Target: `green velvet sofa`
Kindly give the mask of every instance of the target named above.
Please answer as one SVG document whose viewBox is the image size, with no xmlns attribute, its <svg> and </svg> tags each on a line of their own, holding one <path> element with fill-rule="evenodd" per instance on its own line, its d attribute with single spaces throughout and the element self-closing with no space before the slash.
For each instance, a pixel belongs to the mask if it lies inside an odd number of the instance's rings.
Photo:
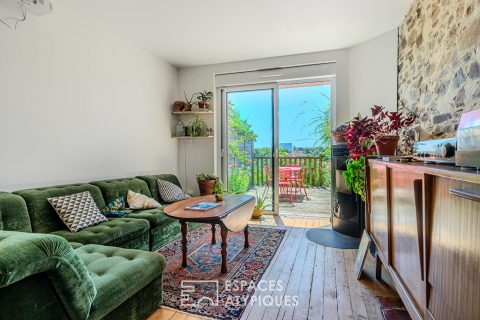
<svg viewBox="0 0 480 320">
<path fill-rule="evenodd" d="M 29 215 L 27 204 L 23 198 L 14 194 L 0 192 L 0 319 L 145 319 L 155 311 L 162 303 L 162 273 L 165 267 L 165 260 L 160 254 L 138 250 L 91 244 L 70 243 L 63 237 L 51 234 L 32 233 L 31 216 L 40 219 L 40 216 Z"/>
<path fill-rule="evenodd" d="M 180 183 L 175 175 L 167 174 L 157 175 L 141 176 L 134 178 L 115 179 L 111 180 L 97 181 L 89 183 L 100 189 L 106 204 L 122 196 L 126 199 L 129 190 L 153 198 L 161 204 L 166 205 L 160 197 L 157 182 L 158 178 L 172 182 L 181 187 Z M 149 236 L 150 242 L 149 247 L 152 252 L 156 250 L 181 234 L 179 221 L 168 217 L 163 213 L 162 207 L 157 209 L 136 210 L 127 216 L 127 218 L 136 219 L 143 219 L 149 221 L 150 225 Z M 190 224 L 190 228 L 196 228 L 201 224 Z"/>
<path fill-rule="evenodd" d="M 59 186 L 24 190 L 13 192 L 25 200 L 30 218 L 33 233 L 45 233 L 58 235 L 71 242 L 75 242 L 85 244 L 96 244 L 136 249 L 149 250 L 149 233 L 150 225 L 148 221 L 141 219 L 117 218 L 89 227 L 83 229 L 78 232 L 73 233 L 68 230 L 48 201 L 47 199 L 51 197 L 63 196 L 88 191 L 100 209 L 106 206 L 100 188 L 90 184 L 72 184 Z"/>
</svg>

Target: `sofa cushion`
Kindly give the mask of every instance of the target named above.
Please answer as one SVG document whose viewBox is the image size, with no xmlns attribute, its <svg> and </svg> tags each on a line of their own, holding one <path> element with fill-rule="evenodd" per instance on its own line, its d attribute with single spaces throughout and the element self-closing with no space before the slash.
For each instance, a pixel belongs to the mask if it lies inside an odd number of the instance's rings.
<svg viewBox="0 0 480 320">
<path fill-rule="evenodd" d="M 88 184 L 73 184 L 71 185 L 66 185 L 51 187 L 23 190 L 13 192 L 22 197 L 26 202 L 33 232 L 42 233 L 48 233 L 59 230 L 64 230 L 65 226 L 53 208 L 49 203 L 47 199 L 52 197 L 65 196 L 77 193 L 89 191 L 98 208 L 106 207 L 101 192 L 98 187 Z"/>
<path fill-rule="evenodd" d="M 130 209 L 153 209 L 157 208 L 161 206 L 157 201 L 152 198 L 139 193 L 134 192 L 131 190 L 129 190 L 127 196 L 127 202 Z"/>
<path fill-rule="evenodd" d="M 186 193 L 179 187 L 175 184 L 165 180 L 157 179 L 157 182 L 160 196 L 163 201 L 167 203 L 172 203 L 191 198 L 191 196 Z"/>
<path fill-rule="evenodd" d="M 116 246 L 120 246 L 129 241 L 138 237 L 149 230 L 150 226 L 148 221 L 140 219 L 132 219 L 122 218 L 120 219 L 110 219 L 109 221 L 93 226 L 85 228 L 78 232 L 74 233 L 67 230 L 61 230 L 52 232 L 51 234 L 59 235 L 70 242 L 76 242 L 86 244 L 96 244 Z"/>
<path fill-rule="evenodd" d="M 88 191 L 84 192 L 78 193 L 72 195 L 48 198 L 48 200 L 68 229 L 73 232 L 77 232 L 83 228 L 96 225 L 102 222 L 108 221 L 108 219 L 102 214 Z"/>
<path fill-rule="evenodd" d="M 29 232 L 32 232 L 28 210 L 24 199 L 17 195 L 12 194 L 4 192 L 0 192 L 0 230 Z"/>
<path fill-rule="evenodd" d="M 151 194 L 155 200 L 162 204 L 166 204 L 161 198 L 159 192 L 157 181 L 157 179 L 159 179 L 170 182 L 176 185 L 180 188 L 182 188 L 180 183 L 178 179 L 175 175 L 171 174 L 160 174 L 156 175 L 149 175 L 137 176 L 136 178 L 140 179 L 146 182 L 147 184 Z"/>
<path fill-rule="evenodd" d="M 162 208 L 157 208 L 155 209 L 135 210 L 131 213 L 127 215 L 127 218 L 142 219 L 148 220 L 151 228 L 154 228 L 162 225 L 173 220 L 165 215 Z"/>
<path fill-rule="evenodd" d="M 147 185 L 144 181 L 139 179 L 133 178 L 125 178 L 123 179 L 119 179 L 99 181 L 92 182 L 91 184 L 96 186 L 100 189 L 103 196 L 105 202 L 108 203 L 123 196 L 125 200 L 130 189 L 134 192 L 142 194 L 151 198 L 151 194 Z"/>
<path fill-rule="evenodd" d="M 157 253 L 95 245 L 85 245 L 75 250 L 75 252 L 85 264 L 91 276 L 97 290 L 97 296 L 93 302 L 90 316 L 93 320 L 101 318 L 119 306 L 146 286 L 156 278 L 161 275 L 165 267 L 165 260 L 163 256 Z M 163 290 L 160 286 L 157 290 Z"/>
<path fill-rule="evenodd" d="M 0 288 L 14 284 L 30 276 L 41 273 L 45 273 L 71 319 L 87 319 L 93 301 L 97 293 L 93 282 L 84 264 L 74 252 L 73 248 L 66 240 L 56 236 L 43 234 L 37 234 L 20 232 L 0 231 Z"/>
</svg>

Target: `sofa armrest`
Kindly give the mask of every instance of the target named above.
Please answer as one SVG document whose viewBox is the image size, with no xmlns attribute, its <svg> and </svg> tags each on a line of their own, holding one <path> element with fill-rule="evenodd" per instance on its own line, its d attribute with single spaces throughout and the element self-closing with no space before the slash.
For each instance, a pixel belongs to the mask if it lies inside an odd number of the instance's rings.
<svg viewBox="0 0 480 320">
<path fill-rule="evenodd" d="M 89 314 L 92 303 L 96 295 L 96 289 L 85 265 L 74 252 L 72 246 L 64 239 L 58 236 L 17 232 L 0 231 L 0 288 L 6 287 L 34 274 L 45 273 L 58 295 L 68 314 L 71 319 L 87 319 Z"/>
</svg>

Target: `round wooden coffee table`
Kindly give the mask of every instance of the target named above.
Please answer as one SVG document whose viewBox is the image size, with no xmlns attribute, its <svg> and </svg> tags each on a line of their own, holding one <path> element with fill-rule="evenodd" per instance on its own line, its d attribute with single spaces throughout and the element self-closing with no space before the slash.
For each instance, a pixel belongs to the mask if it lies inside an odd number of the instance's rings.
<svg viewBox="0 0 480 320">
<path fill-rule="evenodd" d="M 228 231 L 237 232 L 244 231 L 245 241 L 244 247 L 249 248 L 248 235 L 248 223 L 251 218 L 255 204 L 255 200 L 253 196 L 247 195 L 226 195 L 220 206 L 204 211 L 198 211 L 185 209 L 185 207 L 193 205 L 202 202 L 216 202 L 215 196 L 204 196 L 196 197 L 174 203 L 166 207 L 164 210 L 165 215 L 172 218 L 178 219 L 181 225 L 182 239 L 182 268 L 187 267 L 188 222 L 198 222 L 211 224 L 212 228 L 212 244 L 216 244 L 215 233 L 217 224 L 220 225 L 222 242 L 221 245 L 221 254 L 222 258 L 221 273 L 227 273 L 227 245 Z"/>
</svg>

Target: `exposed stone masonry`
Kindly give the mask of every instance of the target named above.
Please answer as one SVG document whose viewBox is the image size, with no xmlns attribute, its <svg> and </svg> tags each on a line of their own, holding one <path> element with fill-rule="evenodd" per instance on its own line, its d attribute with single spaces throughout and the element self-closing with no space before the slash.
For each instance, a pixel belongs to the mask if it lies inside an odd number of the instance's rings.
<svg viewBox="0 0 480 320">
<path fill-rule="evenodd" d="M 423 133 L 432 135 L 436 138 L 445 137 L 454 135 L 462 113 L 475 109 L 480 108 L 480 0 L 415 0 L 400 28 L 398 67 L 399 71 L 398 106 L 400 111 L 411 111 L 417 113 L 416 128 L 421 127 Z"/>
</svg>

